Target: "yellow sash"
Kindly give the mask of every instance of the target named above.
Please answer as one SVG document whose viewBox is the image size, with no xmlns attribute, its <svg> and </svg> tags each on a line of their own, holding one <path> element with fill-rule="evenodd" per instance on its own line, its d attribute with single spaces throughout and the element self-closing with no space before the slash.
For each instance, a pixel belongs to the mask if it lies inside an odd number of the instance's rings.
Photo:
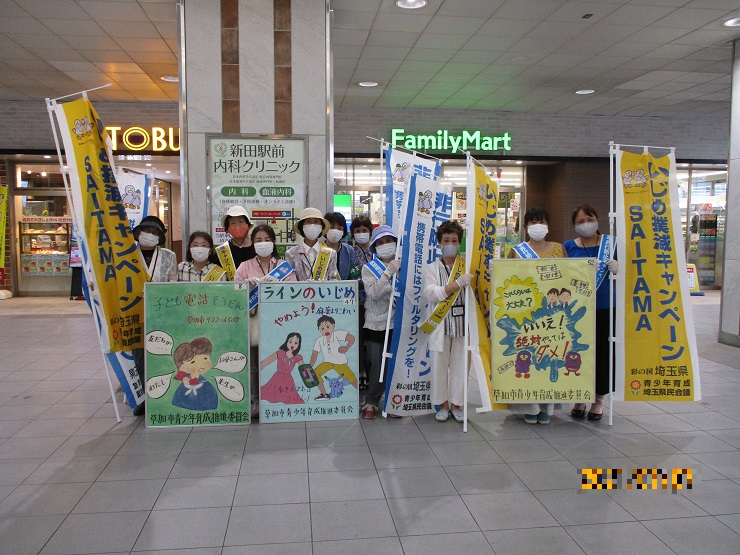
<svg viewBox="0 0 740 555">
<path fill-rule="evenodd" d="M 461 291 L 458 289 L 453 295 L 439 302 L 429 318 L 420 328 L 425 333 L 430 334 L 437 329 L 437 328 L 447 315 Z M 447 286 L 452 283 L 464 273 L 465 267 L 465 260 L 458 256 L 454 265 Z"/>
<path fill-rule="evenodd" d="M 221 267 L 225 272 L 229 281 L 233 281 L 236 270 L 235 263 L 228 241 L 215 249 L 221 265 Z"/>
<path fill-rule="evenodd" d="M 221 276 L 225 273 L 224 269 L 219 266 L 214 265 L 208 273 L 203 277 L 202 282 L 215 282 L 220 280 Z"/>
<path fill-rule="evenodd" d="M 321 246 L 312 270 L 312 278 L 317 281 L 322 281 L 326 279 L 326 275 L 328 270 L 329 262 L 332 251 L 329 247 Z"/>
</svg>

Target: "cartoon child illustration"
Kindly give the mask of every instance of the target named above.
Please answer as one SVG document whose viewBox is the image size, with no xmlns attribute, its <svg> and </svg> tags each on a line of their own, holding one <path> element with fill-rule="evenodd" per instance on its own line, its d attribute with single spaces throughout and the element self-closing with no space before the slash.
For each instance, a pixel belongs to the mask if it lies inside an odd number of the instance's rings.
<svg viewBox="0 0 740 555">
<path fill-rule="evenodd" d="M 302 341 L 301 334 L 292 331 L 277 351 L 260 362 L 260 371 L 277 361 L 277 371 L 260 389 L 260 399 L 273 403 L 296 404 L 303 404 L 304 401 L 297 392 L 294 379 L 292 373 L 297 364 L 302 363 L 304 359 L 299 353 Z"/>
<path fill-rule="evenodd" d="M 566 288 L 562 288 L 559 293 L 558 297 L 559 301 L 559 305 L 563 308 L 567 308 L 569 302 L 571 297 L 571 291 Z"/>
<path fill-rule="evenodd" d="M 647 178 L 645 175 L 644 169 L 637 169 L 634 174 L 634 180 L 636 185 L 639 185 L 647 182 Z"/>
<path fill-rule="evenodd" d="M 418 208 L 420 212 L 431 213 L 431 209 L 433 208 L 432 197 L 431 191 L 429 190 L 423 192 L 419 192 L 419 197 L 417 203 Z"/>
<path fill-rule="evenodd" d="M 623 184 L 626 185 L 631 185 L 631 184 L 633 178 L 633 174 L 632 170 L 626 170 L 623 175 Z"/>
<path fill-rule="evenodd" d="M 333 368 L 339 375 L 348 380 L 353 387 L 357 388 L 357 378 L 347 364 L 346 354 L 355 342 L 354 336 L 344 330 L 335 330 L 335 321 L 332 317 L 324 315 L 318 319 L 317 326 L 321 336 L 316 340 L 309 364 L 315 368 L 316 376 L 321 380 L 318 386 L 321 393 L 315 400 L 326 400 L 331 398 L 326 391 L 323 375 Z M 314 366 L 320 351 L 323 356 L 323 361 L 318 366 Z M 341 345 L 339 341 L 345 341 L 346 345 Z"/>
<path fill-rule="evenodd" d="M 516 378 L 524 377 L 527 380 L 530 376 L 530 372 L 531 360 L 532 356 L 530 352 L 526 350 L 522 350 L 517 353 L 517 356 L 515 364 Z"/>
<path fill-rule="evenodd" d="M 551 309 L 555 308 L 558 304 L 559 290 L 556 288 L 552 288 L 547 292 L 546 296 L 548 304 L 546 308 Z"/>
<path fill-rule="evenodd" d="M 565 361 L 565 365 L 566 371 L 565 376 L 570 375 L 568 374 L 573 373 L 577 376 L 581 375 L 579 372 L 582 362 L 581 357 L 579 353 L 575 351 L 570 351 L 566 354 Z"/>
<path fill-rule="evenodd" d="M 218 399 L 216 391 L 212 384 L 201 378 L 211 367 L 211 359 L 212 345 L 209 339 L 202 337 L 194 339 L 188 343 L 182 343 L 175 350 L 173 357 L 177 371 L 175 379 L 182 382 L 176 390 L 172 400 L 174 406 L 190 410 L 215 410 L 218 405 Z"/>
</svg>

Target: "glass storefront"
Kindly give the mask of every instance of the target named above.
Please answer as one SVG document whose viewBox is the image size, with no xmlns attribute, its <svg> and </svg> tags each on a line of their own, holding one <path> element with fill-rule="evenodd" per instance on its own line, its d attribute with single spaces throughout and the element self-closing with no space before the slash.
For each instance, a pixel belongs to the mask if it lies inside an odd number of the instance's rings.
<svg viewBox="0 0 740 555">
<path fill-rule="evenodd" d="M 349 222 L 354 217 L 361 214 L 368 215 L 374 223 L 379 223 L 383 217 L 383 209 L 381 202 L 385 180 L 385 169 L 378 158 L 358 159 L 337 158 L 335 162 L 334 177 L 334 187 L 335 199 L 340 198 L 345 205 L 342 209 Z M 501 256 L 506 256 L 510 247 L 520 242 L 518 222 L 525 176 L 521 162 L 496 162 L 491 172 L 499 183 L 499 210 L 497 226 L 497 235 Z M 466 214 L 466 197 L 467 170 L 465 160 L 443 160 L 440 176 L 440 181 L 451 186 L 454 200 L 453 204 L 452 217 L 464 225 Z"/>
<path fill-rule="evenodd" d="M 703 287 L 721 287 L 723 280 L 722 272 L 724 261 L 724 242 L 726 207 L 727 165 L 678 164 L 677 174 L 679 185 L 681 217 L 685 243 L 687 263 L 696 265 L 699 284 Z"/>
</svg>

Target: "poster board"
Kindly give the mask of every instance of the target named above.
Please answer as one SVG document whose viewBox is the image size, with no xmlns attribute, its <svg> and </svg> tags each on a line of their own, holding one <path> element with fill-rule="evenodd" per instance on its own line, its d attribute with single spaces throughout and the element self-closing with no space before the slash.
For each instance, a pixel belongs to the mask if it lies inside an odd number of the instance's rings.
<svg viewBox="0 0 740 555">
<path fill-rule="evenodd" d="M 595 383 L 594 356 L 595 308 L 595 279 L 596 259 L 543 259 L 493 259 L 492 264 L 492 380 L 491 403 L 568 403 L 593 401 Z"/>
<path fill-rule="evenodd" d="M 146 425 L 150 427 L 168 427 L 250 423 L 248 309 L 248 290 L 232 283 L 183 282 L 179 283 L 146 283 L 145 290 Z"/>
<path fill-rule="evenodd" d="M 260 359 L 260 423 L 348 419 L 356 418 L 358 411 L 359 326 L 358 322 L 357 281 L 260 283 L 258 312 L 260 331 L 259 347 Z"/>
</svg>

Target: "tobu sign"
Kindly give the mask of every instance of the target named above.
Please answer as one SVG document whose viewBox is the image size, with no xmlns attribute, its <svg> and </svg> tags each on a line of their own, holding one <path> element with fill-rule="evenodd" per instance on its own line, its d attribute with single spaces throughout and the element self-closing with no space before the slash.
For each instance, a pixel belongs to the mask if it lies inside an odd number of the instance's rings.
<svg viewBox="0 0 740 555">
<path fill-rule="evenodd" d="M 177 152 L 180 150 L 179 139 L 180 128 L 166 127 L 152 127 L 147 129 L 137 126 L 133 126 L 125 129 L 119 126 L 110 126 L 105 128 L 111 137 L 112 143 L 111 147 L 113 151 L 120 150 L 129 150 L 134 151 L 151 150 L 157 152 Z"/>
</svg>

